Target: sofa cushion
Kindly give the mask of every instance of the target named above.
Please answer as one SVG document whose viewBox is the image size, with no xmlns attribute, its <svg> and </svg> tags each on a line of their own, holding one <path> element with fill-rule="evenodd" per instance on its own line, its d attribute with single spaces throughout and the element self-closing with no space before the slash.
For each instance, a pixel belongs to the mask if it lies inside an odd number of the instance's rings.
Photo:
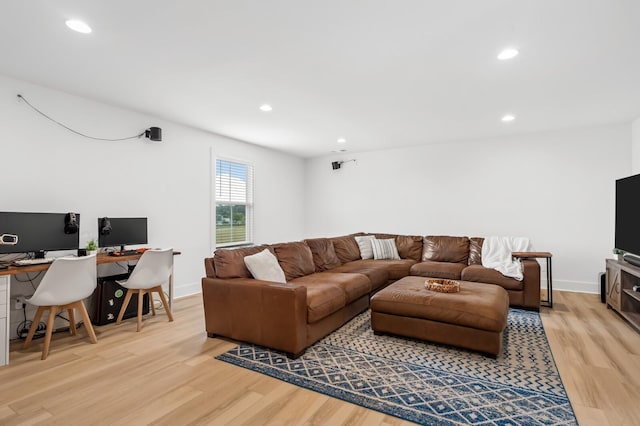
<svg viewBox="0 0 640 426">
<path fill-rule="evenodd" d="M 378 233 L 374 233 L 375 238 L 380 239 L 394 239 L 398 236 L 396 234 Z"/>
<path fill-rule="evenodd" d="M 422 260 L 423 246 L 423 237 L 421 236 L 388 234 L 374 233 L 376 239 L 394 239 L 399 255 L 403 259 L 412 259 L 418 261 Z"/>
<path fill-rule="evenodd" d="M 369 259 L 367 260 L 360 260 L 347 263 L 352 267 L 364 267 L 365 269 L 369 267 L 382 268 L 388 272 L 388 280 L 396 280 L 409 275 L 409 269 L 417 262 L 410 259 L 386 260 L 379 260 Z"/>
<path fill-rule="evenodd" d="M 386 260 L 390 259 L 395 260 L 399 260 L 400 258 L 394 239 L 372 239 L 371 242 L 373 250 L 373 258 L 377 260 Z"/>
<path fill-rule="evenodd" d="M 523 290 L 523 282 L 510 277 L 505 276 L 498 271 L 491 268 L 487 268 L 480 265 L 470 265 L 462 270 L 461 279 L 466 281 L 470 281 L 493 284 L 499 285 L 508 290 Z"/>
<path fill-rule="evenodd" d="M 315 273 L 315 266 L 312 253 L 308 245 L 303 242 L 291 242 L 271 245 L 285 274 L 287 282 L 298 277 Z"/>
<path fill-rule="evenodd" d="M 471 265 L 482 265 L 482 246 L 484 241 L 484 237 L 471 237 L 470 240 L 470 246 L 468 264 Z"/>
<path fill-rule="evenodd" d="M 357 243 L 354 236 L 345 236 L 343 237 L 339 237 L 331 238 L 332 243 L 333 241 L 335 251 L 338 258 L 342 263 L 353 261 L 360 259 L 360 251 Z"/>
<path fill-rule="evenodd" d="M 213 260 L 214 263 L 216 276 L 223 279 L 230 278 L 250 278 L 252 277 L 244 262 L 244 257 L 260 252 L 268 247 L 264 245 L 243 248 L 225 249 L 219 249 L 215 250 Z"/>
<path fill-rule="evenodd" d="M 314 275 L 302 277 L 292 281 L 291 283 L 305 287 L 307 295 L 307 323 L 314 323 L 330 315 L 346 306 L 346 295 L 343 289 L 338 286 L 316 281 L 311 279 L 304 280 L 303 278 L 308 278 Z"/>
<path fill-rule="evenodd" d="M 347 263 L 337 268 L 332 269 L 331 272 L 356 273 L 365 275 L 369 279 L 371 287 L 371 291 L 374 291 L 386 285 L 389 279 L 389 274 L 385 265 L 379 263 L 375 264 L 371 263 L 362 263 L 358 261 Z"/>
<path fill-rule="evenodd" d="M 356 236 L 354 237 L 358 246 L 360 251 L 360 255 L 361 259 L 373 259 L 373 254 L 372 241 L 375 237 L 371 235 L 367 235 L 365 236 Z"/>
<path fill-rule="evenodd" d="M 342 264 L 341 263 L 336 254 L 332 241 L 327 238 L 318 238 L 314 239 L 310 239 L 304 240 L 311 250 L 316 272 L 320 272 L 338 267 Z"/>
<path fill-rule="evenodd" d="M 274 282 L 285 283 L 286 281 L 284 272 L 280 266 L 276 257 L 266 248 L 264 250 L 258 253 L 244 257 L 244 261 L 247 268 L 255 279 Z"/>
<path fill-rule="evenodd" d="M 460 263 L 425 261 L 424 261 L 411 266 L 410 275 L 435 278 L 456 279 L 461 279 L 461 275 L 463 270 L 466 266 Z"/>
<path fill-rule="evenodd" d="M 427 261 L 458 263 L 462 263 L 467 264 L 469 253 L 469 237 L 437 236 L 426 236 L 424 240 L 422 260 Z"/>
<path fill-rule="evenodd" d="M 345 297 L 345 303 L 348 304 L 361 297 L 368 294 L 371 290 L 371 285 L 369 279 L 364 274 L 352 273 L 321 272 L 297 278 L 289 283 L 294 284 L 307 286 L 307 284 L 319 284 L 337 287 L 343 290 Z"/>
<path fill-rule="evenodd" d="M 417 261 L 421 260 L 423 249 L 423 239 L 421 236 L 399 235 L 395 237 L 397 249 L 399 254 L 402 259 L 412 259 Z"/>
</svg>

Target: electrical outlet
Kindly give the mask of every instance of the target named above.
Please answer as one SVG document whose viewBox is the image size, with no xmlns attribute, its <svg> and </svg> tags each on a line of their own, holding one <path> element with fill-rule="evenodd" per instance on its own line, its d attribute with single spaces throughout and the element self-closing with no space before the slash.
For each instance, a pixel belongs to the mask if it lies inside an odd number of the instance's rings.
<svg viewBox="0 0 640 426">
<path fill-rule="evenodd" d="M 23 304 L 25 303 L 25 298 L 22 296 L 16 296 L 15 299 L 15 309 L 19 309 L 18 310 L 23 308 Z"/>
</svg>

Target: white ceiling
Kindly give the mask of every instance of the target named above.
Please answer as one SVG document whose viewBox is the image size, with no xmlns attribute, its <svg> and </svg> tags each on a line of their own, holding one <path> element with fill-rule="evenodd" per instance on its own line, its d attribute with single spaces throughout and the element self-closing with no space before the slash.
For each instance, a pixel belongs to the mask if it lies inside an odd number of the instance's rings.
<svg viewBox="0 0 640 426">
<path fill-rule="evenodd" d="M 7 0 L 0 2 L 0 73 L 118 106 L 122 106 L 303 157 L 321 156 L 340 148 L 357 151 L 624 122 L 640 117 L 640 2 L 636 0 L 359 0 L 76 0 Z M 70 18 L 84 19 L 94 30 L 86 36 L 68 30 L 63 21 Z M 518 47 L 521 55 L 510 61 L 498 61 L 495 56 L 506 46 Z M 500 119 L 506 113 L 514 113 L 516 120 L 505 125 Z M 274 105 L 269 114 L 257 109 L 263 102 Z M 340 136 L 348 139 L 346 144 L 335 143 Z"/>
</svg>

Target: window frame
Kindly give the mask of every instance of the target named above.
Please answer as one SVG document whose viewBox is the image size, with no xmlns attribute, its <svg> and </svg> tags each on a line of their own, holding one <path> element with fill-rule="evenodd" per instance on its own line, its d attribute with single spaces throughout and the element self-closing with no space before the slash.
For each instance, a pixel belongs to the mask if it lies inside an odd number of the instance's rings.
<svg viewBox="0 0 640 426">
<path fill-rule="evenodd" d="M 255 166 L 250 162 L 242 159 L 224 156 L 215 155 L 212 150 L 211 160 L 212 182 L 212 189 L 211 194 L 212 198 L 211 215 L 211 244 L 212 250 L 219 248 L 224 248 L 253 245 L 254 231 L 254 220 L 255 199 L 254 195 L 255 177 Z M 218 187 L 217 183 L 218 161 L 240 164 L 247 168 L 247 178 L 245 190 L 246 197 L 244 202 L 230 201 L 218 201 Z M 217 242 L 218 221 L 217 220 L 217 208 L 219 204 L 232 205 L 245 205 L 245 240 L 222 243 Z"/>
</svg>

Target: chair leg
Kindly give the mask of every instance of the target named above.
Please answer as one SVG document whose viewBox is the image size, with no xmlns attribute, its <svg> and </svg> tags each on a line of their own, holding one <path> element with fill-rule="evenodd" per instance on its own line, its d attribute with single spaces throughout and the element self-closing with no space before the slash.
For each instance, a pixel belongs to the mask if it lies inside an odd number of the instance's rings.
<svg viewBox="0 0 640 426">
<path fill-rule="evenodd" d="M 77 335 L 76 334 L 76 324 L 75 320 L 74 309 L 72 308 L 68 308 L 69 324 L 70 334 L 73 336 Z"/>
<path fill-rule="evenodd" d="M 152 291 L 156 291 L 158 292 L 164 308 L 165 312 L 166 312 L 170 322 L 173 321 L 173 317 L 169 306 L 163 291 L 162 286 L 158 286 L 154 288 L 153 287 Z"/>
<path fill-rule="evenodd" d="M 138 291 L 138 299 L 137 320 L 137 332 L 140 332 L 142 325 L 142 315 L 144 302 L 143 297 L 145 293 L 145 291 L 141 289 L 139 290 Z"/>
<path fill-rule="evenodd" d="M 43 306 L 38 306 L 37 311 L 35 315 L 28 333 L 23 346 L 23 349 L 27 349 L 31 342 L 43 314 L 47 307 Z"/>
<path fill-rule="evenodd" d="M 119 325 L 121 322 L 124 314 L 127 308 L 133 293 L 133 290 L 127 288 L 127 292 L 121 308 L 116 321 L 116 325 Z"/>
<path fill-rule="evenodd" d="M 50 344 L 53 331 L 53 328 L 56 315 L 57 307 L 52 305 L 49 309 L 49 313 L 44 343 L 41 359 L 44 360 L 47 358 L 49 351 Z"/>
<path fill-rule="evenodd" d="M 152 314 L 154 317 L 156 314 L 155 307 L 153 299 L 153 292 L 149 291 L 151 292 L 148 292 L 149 298 L 149 303 Z"/>
<path fill-rule="evenodd" d="M 80 312 L 83 319 L 84 324 L 90 339 L 93 344 L 97 343 L 97 339 L 89 317 L 88 313 L 84 304 L 82 300 L 76 302 L 76 307 Z"/>
</svg>

